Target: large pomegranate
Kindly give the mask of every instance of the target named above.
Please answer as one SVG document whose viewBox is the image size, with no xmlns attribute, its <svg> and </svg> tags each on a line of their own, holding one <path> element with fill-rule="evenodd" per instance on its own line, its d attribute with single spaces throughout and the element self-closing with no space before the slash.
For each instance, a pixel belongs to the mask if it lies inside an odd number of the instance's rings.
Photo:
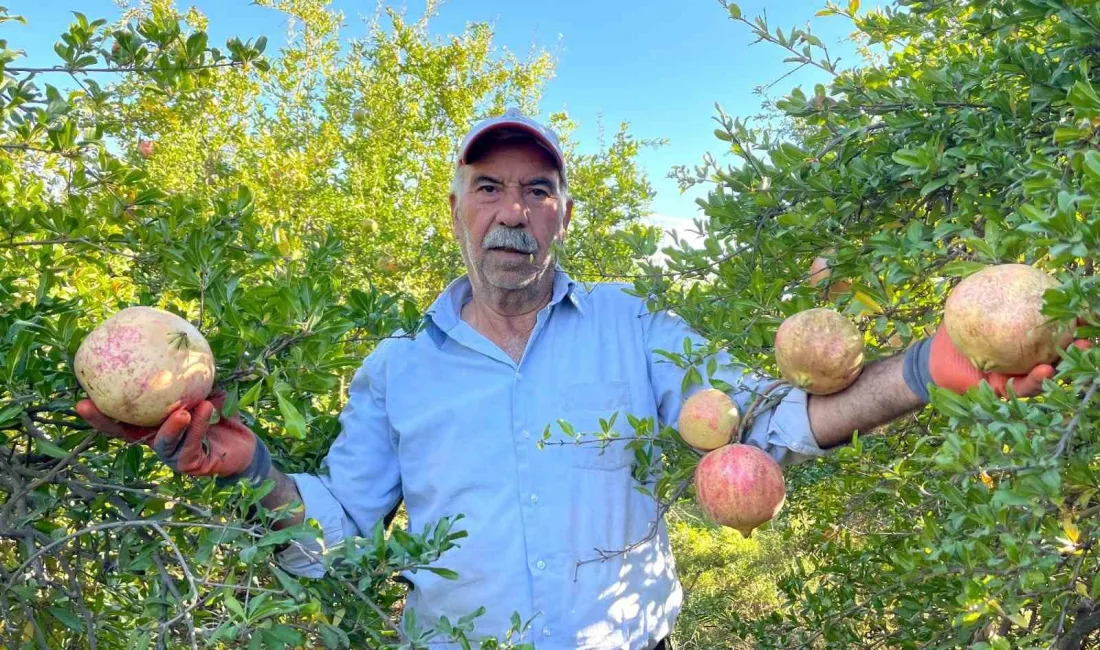
<svg viewBox="0 0 1100 650">
<path fill-rule="evenodd" d="M 706 454 L 697 465 L 694 477 L 697 500 L 704 513 L 716 523 L 736 529 L 745 537 L 749 537 L 754 529 L 775 517 L 785 501 L 785 484 L 781 468 L 767 453 L 754 446 L 736 443 L 721 447 Z"/>
<path fill-rule="evenodd" d="M 960 281 L 949 296 L 945 304 L 944 321 L 948 334 L 958 350 L 982 371 L 1024 375 L 1039 364 L 1052 362 L 1058 358 L 1058 350 L 1067 347 L 1073 340 L 1075 321 L 1052 321 L 1041 313 L 1044 291 L 1058 286 L 1057 281 L 1043 271 L 1024 264 L 1005 264 L 985 268 Z"/>
<path fill-rule="evenodd" d="M 800 312 L 786 319 L 777 330 L 775 341 L 776 360 L 781 374 L 790 382 L 812 394 L 825 395 L 840 391 L 852 384 L 862 371 L 864 350 L 863 336 L 852 322 L 834 310 L 823 308 L 815 308 Z"/>
<path fill-rule="evenodd" d="M 75 356 L 74 367 L 79 383 L 99 410 L 116 420 L 140 426 L 155 426 L 161 424 L 173 410 L 192 407 L 208 396 L 212 388 L 215 368 L 211 349 L 202 334 L 185 320 L 171 313 L 154 308 L 139 306 L 122 309 L 98 325 L 82 342 Z"/>
<path fill-rule="evenodd" d="M 687 399 L 681 409 L 678 420 L 678 430 L 681 437 L 688 445 L 703 450 L 712 450 L 728 443 L 740 422 L 740 416 L 737 407 L 726 393 L 712 387 L 696 392 Z"/>
</svg>

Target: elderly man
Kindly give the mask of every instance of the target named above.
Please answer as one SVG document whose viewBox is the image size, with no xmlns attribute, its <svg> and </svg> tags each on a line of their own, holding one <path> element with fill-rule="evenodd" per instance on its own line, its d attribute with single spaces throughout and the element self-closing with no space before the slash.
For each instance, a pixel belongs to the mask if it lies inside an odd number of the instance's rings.
<svg viewBox="0 0 1100 650">
<path fill-rule="evenodd" d="M 565 161 L 556 135 L 515 110 L 475 125 L 460 145 L 450 199 L 452 225 L 469 273 L 451 284 L 426 312 L 424 330 L 413 338 L 395 338 L 381 343 L 355 374 L 337 436 L 319 474 L 285 475 L 273 467 L 265 446 L 235 417 L 210 425 L 212 402 L 172 414 L 156 435 L 153 449 L 177 471 L 193 475 L 276 482 L 263 504 L 272 509 L 303 502 L 304 516 L 320 523 L 326 547 L 370 530 L 404 499 L 412 531 L 442 517 L 462 514 L 467 537 L 439 563 L 459 573 L 454 582 L 425 571 L 406 576 L 412 585 L 406 606 L 424 624 L 445 615 L 454 620 L 484 605 L 487 613 L 477 620 L 477 634 L 503 636 L 514 611 L 534 625 L 525 637 L 541 650 L 664 648 L 683 599 L 665 528 L 628 552 L 577 567 L 597 549 L 623 549 L 644 539 L 658 515 L 657 503 L 634 489 L 631 454 L 618 442 L 601 451 L 592 445 L 537 446 L 546 425 L 563 418 L 580 431 L 599 431 L 599 420 L 618 412 L 616 427 L 629 435 L 626 414 L 674 425 L 683 400 L 682 371 L 655 351 L 682 349 L 684 339 L 704 343 L 684 321 L 669 313 L 648 313 L 644 303 L 611 283 L 588 288 L 573 281 L 556 263 L 551 246 L 566 235 L 572 214 Z M 836 395 L 811 397 L 796 389 L 755 421 L 746 438 L 781 463 L 803 462 L 849 440 L 853 431 L 870 429 L 925 405 L 930 383 L 962 391 L 986 378 L 1002 392 L 1006 377 L 984 375 L 962 358 L 942 333 L 895 357 L 870 364 L 852 386 Z M 755 387 L 769 379 L 744 373 L 724 355 L 716 377 L 735 387 L 730 395 L 744 409 Z M 279 559 L 287 570 L 315 578 L 325 571 L 314 555 L 291 547 Z M 152 434 L 110 422 L 85 400 L 77 410 L 99 429 L 134 440 Z M 1054 369 L 1043 365 L 1015 382 L 1016 393 L 1034 393 Z"/>
</svg>

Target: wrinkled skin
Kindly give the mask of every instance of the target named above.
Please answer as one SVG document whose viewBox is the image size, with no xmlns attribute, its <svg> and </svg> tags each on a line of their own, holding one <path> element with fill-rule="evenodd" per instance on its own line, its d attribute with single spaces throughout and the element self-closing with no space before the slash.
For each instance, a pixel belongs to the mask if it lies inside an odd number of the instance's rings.
<svg viewBox="0 0 1100 650">
<path fill-rule="evenodd" d="M 955 347 L 981 371 L 1014 375 L 1027 373 L 1040 364 L 1048 364 L 1058 358 L 1058 350 L 1066 348 L 1074 339 L 1074 321 L 1053 322 L 1041 313 L 1044 291 L 1058 286 L 1057 281 L 1042 271 L 1023 264 L 1005 264 L 984 269 L 962 280 L 953 290 L 945 304 L 944 325 Z"/>
<path fill-rule="evenodd" d="M 777 364 L 784 378 L 811 394 L 824 395 L 835 393 L 851 385 L 862 371 L 864 348 L 863 336 L 851 321 L 831 309 L 817 308 L 801 312 L 786 319 L 776 332 L 775 351 Z"/>
<path fill-rule="evenodd" d="M 695 448 L 709 451 L 729 443 L 740 422 L 740 417 L 737 408 L 728 395 L 716 389 L 708 388 L 695 393 L 685 401 L 678 418 L 678 430 L 681 437 L 685 442 Z"/>
<path fill-rule="evenodd" d="M 781 509 L 785 499 L 785 484 L 781 468 L 769 455 L 757 447 L 741 444 L 731 444 L 710 452 L 703 457 L 697 466 L 694 478 L 698 503 L 706 515 L 716 523 L 736 529 L 745 537 L 749 537 L 754 529 L 774 518 Z"/>
<path fill-rule="evenodd" d="M 101 412 L 118 421 L 141 426 L 159 426 L 174 410 L 193 407 L 206 398 L 212 389 L 215 367 L 212 352 L 205 338 L 188 322 L 174 314 L 150 307 L 131 307 L 118 312 L 97 326 L 83 341 L 75 356 L 74 367 L 78 382 Z"/>
</svg>

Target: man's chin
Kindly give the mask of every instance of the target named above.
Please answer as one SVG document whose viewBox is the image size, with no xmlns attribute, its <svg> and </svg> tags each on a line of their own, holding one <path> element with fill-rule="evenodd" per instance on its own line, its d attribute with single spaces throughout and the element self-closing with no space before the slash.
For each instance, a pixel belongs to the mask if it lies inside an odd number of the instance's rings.
<svg viewBox="0 0 1100 650">
<path fill-rule="evenodd" d="M 529 262 L 530 256 L 517 255 L 508 257 L 520 258 L 512 263 L 486 263 L 483 269 L 486 280 L 493 286 L 506 290 L 517 289 L 522 289 L 530 286 L 536 282 L 540 276 L 541 267 Z"/>
</svg>

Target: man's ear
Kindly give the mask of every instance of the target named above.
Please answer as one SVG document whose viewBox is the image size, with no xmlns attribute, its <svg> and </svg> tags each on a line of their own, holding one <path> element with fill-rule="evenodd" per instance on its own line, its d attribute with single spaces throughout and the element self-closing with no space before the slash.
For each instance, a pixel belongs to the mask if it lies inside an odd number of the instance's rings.
<svg viewBox="0 0 1100 650">
<path fill-rule="evenodd" d="M 562 233 L 564 234 L 567 230 L 573 212 L 574 202 L 572 198 L 569 198 L 567 202 L 565 213 L 562 226 Z"/>
<path fill-rule="evenodd" d="M 459 222 L 457 209 L 458 207 L 458 201 L 457 196 L 453 193 L 449 193 L 449 202 L 452 219 L 452 231 L 456 238 L 457 239 L 459 232 L 458 224 Z"/>
</svg>

